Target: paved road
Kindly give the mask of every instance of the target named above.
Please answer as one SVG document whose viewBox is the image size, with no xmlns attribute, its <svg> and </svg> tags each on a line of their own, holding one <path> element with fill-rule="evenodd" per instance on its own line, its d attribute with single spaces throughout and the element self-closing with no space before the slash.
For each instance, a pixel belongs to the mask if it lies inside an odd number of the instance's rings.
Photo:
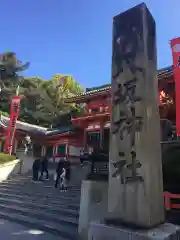
<svg viewBox="0 0 180 240">
<path fill-rule="evenodd" d="M 56 240 L 59 238 L 56 236 L 52 235 L 48 233 L 44 233 L 43 231 L 36 229 L 27 228 L 21 225 L 4 220 L 0 220 L 0 239 L 3 240 L 25 240 L 23 239 L 30 240 L 35 240 L 33 239 L 42 240 Z"/>
</svg>

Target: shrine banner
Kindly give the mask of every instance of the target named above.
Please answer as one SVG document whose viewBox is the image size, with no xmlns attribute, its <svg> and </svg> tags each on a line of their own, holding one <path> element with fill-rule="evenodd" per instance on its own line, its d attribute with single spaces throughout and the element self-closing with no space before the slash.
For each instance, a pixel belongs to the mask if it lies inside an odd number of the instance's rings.
<svg viewBox="0 0 180 240">
<path fill-rule="evenodd" d="M 20 103 L 21 97 L 19 96 L 16 96 L 12 97 L 12 98 L 10 110 L 10 116 L 9 125 L 7 131 L 7 135 L 5 143 L 4 152 L 9 153 L 11 155 L 13 143 L 16 127 L 16 122 L 18 118 L 19 114 L 20 107 Z"/>
<path fill-rule="evenodd" d="M 172 51 L 173 61 L 173 65 L 174 79 L 175 83 L 176 101 L 176 127 L 177 135 L 180 136 L 180 37 L 178 38 L 172 39 L 170 42 Z"/>
</svg>

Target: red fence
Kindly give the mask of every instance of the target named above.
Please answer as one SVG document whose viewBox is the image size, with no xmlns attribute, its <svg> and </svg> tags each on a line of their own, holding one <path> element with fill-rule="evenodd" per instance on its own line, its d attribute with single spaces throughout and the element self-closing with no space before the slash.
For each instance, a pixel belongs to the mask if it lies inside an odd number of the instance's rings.
<svg viewBox="0 0 180 240">
<path fill-rule="evenodd" d="M 180 194 L 173 194 L 168 192 L 164 192 L 164 196 L 165 208 L 167 211 L 173 209 L 180 209 Z M 179 200 L 179 203 L 173 203 L 172 200 Z"/>
</svg>

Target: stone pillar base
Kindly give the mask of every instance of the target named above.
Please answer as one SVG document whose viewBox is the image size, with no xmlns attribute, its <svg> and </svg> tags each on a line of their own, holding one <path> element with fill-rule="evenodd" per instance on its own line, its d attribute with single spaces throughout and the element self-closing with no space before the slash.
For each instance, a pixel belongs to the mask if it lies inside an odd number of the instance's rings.
<svg viewBox="0 0 180 240">
<path fill-rule="evenodd" d="M 81 193 L 80 213 L 79 220 L 79 226 L 78 230 L 80 239 L 83 240 L 87 240 L 88 238 L 88 234 L 89 224 L 91 221 L 102 220 L 107 216 L 107 202 L 108 186 L 108 182 L 106 181 L 93 181 L 87 180 L 82 182 Z"/>
<path fill-rule="evenodd" d="M 147 230 L 132 229 L 121 226 L 116 227 L 114 226 L 107 225 L 99 222 L 91 222 L 89 228 L 88 236 L 88 240 L 117 240 L 152 240 L 171 240 L 171 239 L 175 240 L 179 240 L 180 238 L 180 226 L 174 225 L 169 223 L 165 223 L 154 228 Z"/>
</svg>

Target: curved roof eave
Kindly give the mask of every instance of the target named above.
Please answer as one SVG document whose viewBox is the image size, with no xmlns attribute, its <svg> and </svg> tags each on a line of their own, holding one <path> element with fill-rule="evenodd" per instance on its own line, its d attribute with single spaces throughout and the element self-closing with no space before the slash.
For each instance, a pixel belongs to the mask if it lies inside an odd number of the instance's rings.
<svg viewBox="0 0 180 240">
<path fill-rule="evenodd" d="M 105 91 L 110 91 L 111 87 L 111 84 L 104 84 L 106 85 L 102 85 L 98 87 L 87 88 L 87 91 L 81 94 L 77 95 L 73 97 L 68 97 L 70 98 L 65 99 L 65 102 L 70 103 L 77 99 L 80 99 L 86 96 L 90 96 L 89 97 L 93 95 L 94 96 L 97 92 L 98 94 Z M 158 76 L 159 80 L 167 76 L 168 75 L 173 73 L 173 66 L 169 66 L 158 70 Z"/>
<path fill-rule="evenodd" d="M 16 130 L 23 133 L 31 134 L 32 136 L 35 135 L 41 137 L 47 137 L 67 134 L 71 132 L 73 132 L 78 129 L 78 127 L 71 125 L 73 126 L 62 127 L 55 129 L 48 129 L 40 126 L 34 125 L 27 123 L 19 121 L 17 121 L 16 124 Z M 8 128 L 9 124 L 9 118 L 1 115 L 0 118 L 0 127 L 4 128 L 4 129 Z"/>
<path fill-rule="evenodd" d="M 17 121 L 16 124 L 16 129 L 19 130 L 31 133 L 31 132 L 34 133 L 38 133 L 45 134 L 47 130 L 48 129 L 40 126 L 34 125 L 27 123 L 19 121 Z M 0 119 L 0 126 L 4 128 L 7 128 L 9 125 L 10 118 L 8 117 L 2 116 L 1 114 Z"/>
</svg>

